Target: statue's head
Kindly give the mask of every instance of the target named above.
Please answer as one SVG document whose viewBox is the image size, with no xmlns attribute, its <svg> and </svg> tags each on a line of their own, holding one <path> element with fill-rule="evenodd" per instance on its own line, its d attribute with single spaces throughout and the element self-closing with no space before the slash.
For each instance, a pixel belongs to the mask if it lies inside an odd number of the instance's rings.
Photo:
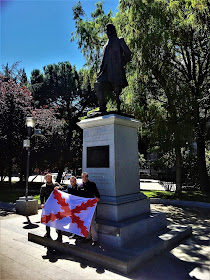
<svg viewBox="0 0 210 280">
<path fill-rule="evenodd" d="M 117 35 L 116 30 L 114 25 L 110 23 L 109 22 L 106 26 L 106 32 L 108 37 L 117 37 Z"/>
</svg>

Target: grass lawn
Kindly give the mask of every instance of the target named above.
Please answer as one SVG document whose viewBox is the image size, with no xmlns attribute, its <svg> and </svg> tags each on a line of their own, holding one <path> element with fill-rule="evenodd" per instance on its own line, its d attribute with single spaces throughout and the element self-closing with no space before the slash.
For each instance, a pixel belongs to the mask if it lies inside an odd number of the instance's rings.
<svg viewBox="0 0 210 280">
<path fill-rule="evenodd" d="M 177 200 L 194 201 L 205 202 L 210 203 L 210 195 L 202 194 L 202 192 L 197 190 L 192 190 L 182 191 L 181 195 L 179 195 L 174 192 L 166 191 L 146 190 L 141 190 L 141 192 L 145 194 L 147 197 L 152 198 L 170 199 Z M 25 190 L 17 189 L 4 188 L 0 188 L 0 201 L 3 202 L 16 202 L 17 199 L 21 196 L 25 196 Z M 33 194 L 34 199 L 38 199 L 38 203 L 40 203 L 40 199 L 39 190 L 35 191 Z M 30 191 L 29 190 L 29 195 L 31 195 Z"/>
<path fill-rule="evenodd" d="M 177 200 L 194 201 L 205 202 L 210 203 L 210 195 L 202 194 L 202 192 L 197 190 L 193 191 L 193 190 L 184 191 L 179 195 L 174 192 L 166 191 L 147 190 L 141 190 L 141 192 L 145 194 L 147 197 L 152 198 L 168 199 Z"/>
<path fill-rule="evenodd" d="M 25 196 L 25 192 L 24 188 L 23 190 L 19 189 L 21 190 L 10 189 L 10 188 L 5 189 L 1 189 L 0 187 L 0 201 L 3 202 L 12 202 L 14 203 L 20 198 L 18 197 Z M 31 195 L 30 191 L 29 190 L 29 195 Z"/>
<path fill-rule="evenodd" d="M 173 192 L 167 191 L 156 191 L 150 190 L 152 191 L 145 190 L 141 190 L 147 197 L 152 198 L 171 199 L 176 200 L 195 201 L 206 202 L 210 203 L 210 196 L 205 195 L 203 194 L 199 191 L 183 191 L 181 195 L 178 195 Z M 36 200 L 37 198 L 40 204 L 40 195 L 35 195 L 34 197 Z"/>
<path fill-rule="evenodd" d="M 38 203 L 41 203 L 40 198 L 40 194 L 35 195 L 34 196 L 33 195 L 34 199 L 38 199 Z"/>
<path fill-rule="evenodd" d="M 23 190 L 7 190 L 9 189 L 4 190 L 0 189 L 0 201 L 3 202 L 16 202 L 16 201 L 20 196 L 24 196 L 25 195 L 25 191 Z"/>
</svg>

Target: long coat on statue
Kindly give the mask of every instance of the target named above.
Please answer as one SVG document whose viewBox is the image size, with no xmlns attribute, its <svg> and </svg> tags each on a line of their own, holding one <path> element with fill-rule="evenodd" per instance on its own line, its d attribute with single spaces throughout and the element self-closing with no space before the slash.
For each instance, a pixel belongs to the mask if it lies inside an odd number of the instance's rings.
<svg viewBox="0 0 210 280">
<path fill-rule="evenodd" d="M 102 61 L 98 75 L 97 82 L 110 82 L 113 87 L 115 86 L 119 86 L 126 87 L 128 84 L 126 79 L 124 66 L 131 60 L 131 52 L 127 45 L 126 44 L 123 38 L 114 37 L 110 37 L 104 47 L 103 52 L 103 57 Z"/>
</svg>

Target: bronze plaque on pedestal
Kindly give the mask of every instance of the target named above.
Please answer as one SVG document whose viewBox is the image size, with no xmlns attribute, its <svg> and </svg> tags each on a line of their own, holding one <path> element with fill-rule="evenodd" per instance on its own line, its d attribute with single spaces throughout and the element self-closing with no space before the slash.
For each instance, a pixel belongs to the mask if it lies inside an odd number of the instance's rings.
<svg viewBox="0 0 210 280">
<path fill-rule="evenodd" d="M 109 168 L 109 145 L 105 145 L 107 146 L 101 146 L 87 147 L 87 168 Z"/>
</svg>

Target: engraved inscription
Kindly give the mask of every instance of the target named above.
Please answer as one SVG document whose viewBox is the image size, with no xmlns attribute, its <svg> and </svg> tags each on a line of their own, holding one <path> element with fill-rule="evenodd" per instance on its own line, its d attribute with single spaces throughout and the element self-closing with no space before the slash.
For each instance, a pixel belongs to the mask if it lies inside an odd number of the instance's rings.
<svg viewBox="0 0 210 280">
<path fill-rule="evenodd" d="M 87 142 L 89 142 L 98 141 L 96 142 L 108 140 L 110 139 L 110 134 L 106 133 L 100 133 L 102 134 L 98 134 L 87 136 L 85 137 L 86 141 Z"/>
<path fill-rule="evenodd" d="M 93 173 L 89 172 L 89 176 L 91 181 L 95 182 L 99 190 L 99 191 L 103 191 L 111 184 L 109 175 L 106 173 Z"/>
<path fill-rule="evenodd" d="M 102 185 L 107 185 L 108 183 L 107 176 L 103 176 L 105 175 L 99 173 L 97 174 L 91 174 L 89 173 L 91 177 L 91 180 L 95 181 L 99 184 Z"/>
<path fill-rule="evenodd" d="M 84 138 L 86 143 L 89 142 L 101 142 L 111 140 L 113 134 L 111 128 L 106 126 L 101 126 L 103 127 L 97 127 L 88 129 L 84 131 Z"/>
</svg>

